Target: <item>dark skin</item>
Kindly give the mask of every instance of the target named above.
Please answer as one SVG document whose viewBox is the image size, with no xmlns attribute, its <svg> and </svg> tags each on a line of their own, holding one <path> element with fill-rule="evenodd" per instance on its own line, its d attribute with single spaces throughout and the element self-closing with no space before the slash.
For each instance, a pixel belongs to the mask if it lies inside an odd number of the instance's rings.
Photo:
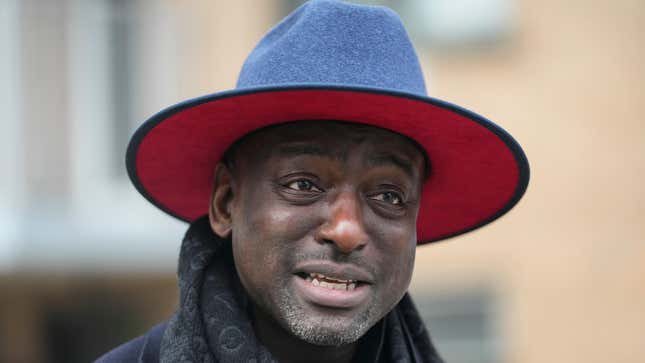
<svg viewBox="0 0 645 363">
<path fill-rule="evenodd" d="M 405 137 L 383 129 L 337 122 L 321 121 L 292 123 L 266 129 L 248 136 L 234 150 L 232 163 L 217 165 L 209 216 L 212 230 L 221 237 L 231 237 L 236 268 L 241 282 L 252 302 L 252 318 L 257 337 L 280 362 L 351 362 L 359 339 L 397 304 L 408 288 L 413 268 L 416 244 L 416 221 L 425 171 L 424 157 L 417 147 Z M 313 285 L 312 276 L 327 280 L 338 284 L 324 287 Z"/>
</svg>

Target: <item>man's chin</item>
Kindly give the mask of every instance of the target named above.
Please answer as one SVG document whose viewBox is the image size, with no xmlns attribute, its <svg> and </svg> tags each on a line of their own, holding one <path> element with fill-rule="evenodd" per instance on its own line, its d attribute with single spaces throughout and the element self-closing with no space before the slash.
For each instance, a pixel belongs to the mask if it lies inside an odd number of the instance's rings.
<svg viewBox="0 0 645 363">
<path fill-rule="evenodd" d="M 322 346 L 340 346 L 354 343 L 381 319 L 373 304 L 375 300 L 371 298 L 364 304 L 350 308 L 334 308 L 315 304 L 302 297 L 293 284 L 280 290 L 284 292 L 279 299 L 280 303 L 273 305 L 279 309 L 274 311 L 274 319 L 288 332 L 293 336 L 310 344 Z"/>
<path fill-rule="evenodd" d="M 353 343 L 365 334 L 370 327 L 366 324 L 355 324 L 349 327 L 329 326 L 321 326 L 320 321 L 310 322 L 302 321 L 289 322 L 289 331 L 298 338 L 311 344 L 323 346 L 340 346 Z"/>
<path fill-rule="evenodd" d="M 370 319 L 370 310 L 364 311 L 353 317 L 341 316 L 335 316 L 331 313 L 308 312 L 304 309 L 295 308 L 294 305 L 289 305 L 282 311 L 287 330 L 296 337 L 311 344 L 325 346 L 340 346 L 353 343 L 363 336 L 376 322 Z"/>
</svg>

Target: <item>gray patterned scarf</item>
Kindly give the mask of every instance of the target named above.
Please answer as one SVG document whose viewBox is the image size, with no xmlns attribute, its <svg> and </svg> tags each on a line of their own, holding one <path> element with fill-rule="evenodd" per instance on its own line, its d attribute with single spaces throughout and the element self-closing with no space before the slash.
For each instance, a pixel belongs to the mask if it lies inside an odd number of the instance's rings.
<svg viewBox="0 0 645 363">
<path fill-rule="evenodd" d="M 186 234 L 180 252 L 178 275 L 180 295 L 180 306 L 170 321 L 161 342 L 160 359 L 162 363 L 208 363 L 251 362 L 260 363 L 277 362 L 255 336 L 248 312 L 248 300 L 235 271 L 229 240 L 220 239 L 211 232 L 207 216 L 194 222 Z M 416 310 L 407 293 L 394 309 L 360 339 L 355 362 L 395 362 L 442 363 Z"/>
</svg>

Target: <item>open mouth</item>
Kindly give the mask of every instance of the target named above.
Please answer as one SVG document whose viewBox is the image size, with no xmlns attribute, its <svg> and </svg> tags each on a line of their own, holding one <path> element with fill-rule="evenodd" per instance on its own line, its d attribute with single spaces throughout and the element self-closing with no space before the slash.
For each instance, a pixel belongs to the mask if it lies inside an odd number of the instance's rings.
<svg viewBox="0 0 645 363">
<path fill-rule="evenodd" d="M 303 278 L 315 286 L 319 286 L 328 289 L 339 290 L 343 290 L 350 291 L 355 289 L 358 281 L 354 280 L 346 280 L 338 279 L 321 274 L 317 273 L 309 273 Z"/>
<path fill-rule="evenodd" d="M 303 278 L 308 282 L 315 286 L 329 289 L 338 290 L 350 291 L 354 290 L 359 282 L 356 280 L 346 280 L 342 279 L 334 278 L 318 273 L 302 273 L 298 275 Z"/>
<path fill-rule="evenodd" d="M 317 272 L 299 272 L 295 281 L 298 290 L 306 300 L 310 301 L 316 305 L 335 308 L 351 308 L 361 306 L 368 298 L 370 290 L 370 284 L 369 283 L 353 279 L 341 278 L 338 275 L 334 277 Z"/>
</svg>

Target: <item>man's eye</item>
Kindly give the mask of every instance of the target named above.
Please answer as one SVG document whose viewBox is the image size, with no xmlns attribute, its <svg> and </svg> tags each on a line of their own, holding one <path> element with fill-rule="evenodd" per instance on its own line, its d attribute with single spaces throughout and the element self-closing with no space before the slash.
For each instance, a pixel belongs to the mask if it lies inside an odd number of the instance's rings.
<svg viewBox="0 0 645 363">
<path fill-rule="evenodd" d="M 299 191 L 307 191 L 320 192 L 321 190 L 317 187 L 310 181 L 308 180 L 302 179 L 300 180 L 294 181 L 288 184 L 287 185 L 288 188 L 293 189 Z"/>
<path fill-rule="evenodd" d="M 398 206 L 403 204 L 403 200 L 401 196 L 396 193 L 392 192 L 382 192 L 371 197 L 371 199 L 372 199 Z"/>
</svg>

